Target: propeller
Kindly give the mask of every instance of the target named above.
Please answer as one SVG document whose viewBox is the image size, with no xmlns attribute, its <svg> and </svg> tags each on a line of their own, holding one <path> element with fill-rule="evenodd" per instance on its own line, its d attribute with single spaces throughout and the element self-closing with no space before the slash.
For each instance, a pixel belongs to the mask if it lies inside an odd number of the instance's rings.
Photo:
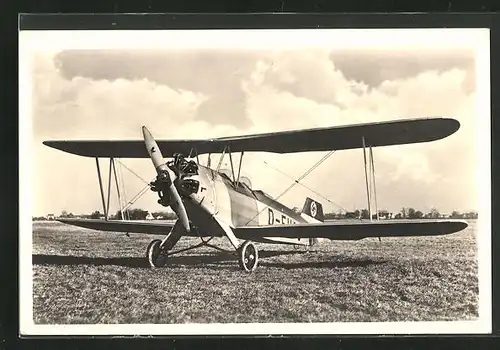
<svg viewBox="0 0 500 350">
<path fill-rule="evenodd" d="M 147 128 L 143 125 L 142 129 L 146 148 L 155 168 L 157 172 L 157 180 L 168 185 L 165 188 L 169 195 L 170 199 L 170 205 L 172 209 L 177 215 L 181 223 L 188 233 L 190 229 L 189 221 L 185 207 L 177 190 L 174 184 L 175 177 L 175 173 L 169 169 L 156 142 Z"/>
</svg>

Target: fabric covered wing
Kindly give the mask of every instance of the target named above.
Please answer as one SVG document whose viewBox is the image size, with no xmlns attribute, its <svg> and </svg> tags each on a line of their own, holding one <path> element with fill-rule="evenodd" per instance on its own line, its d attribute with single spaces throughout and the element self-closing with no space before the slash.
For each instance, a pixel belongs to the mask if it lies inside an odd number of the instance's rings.
<svg viewBox="0 0 500 350">
<path fill-rule="evenodd" d="M 304 224 L 284 225 L 262 226 L 245 226 L 233 229 L 237 238 L 248 240 L 264 237 L 310 238 L 327 238 L 333 240 L 357 240 L 370 237 L 398 237 L 421 236 L 431 236 L 448 234 L 460 231 L 464 229 L 468 226 L 466 222 L 457 220 L 409 220 L 403 221 L 390 220 L 386 221 L 332 221 L 319 224 Z"/>
<path fill-rule="evenodd" d="M 288 153 L 312 151 L 322 151 L 356 149 L 363 147 L 362 140 L 364 136 L 366 146 L 373 147 L 434 141 L 449 136 L 458 130 L 460 125 L 457 120 L 445 118 L 428 118 L 424 119 L 413 119 L 320 128 L 278 132 L 220 138 L 205 140 L 157 140 L 157 144 L 165 157 L 172 157 L 176 152 L 184 155 L 195 154 L 222 153 L 226 146 L 230 146 L 231 152 L 252 151 L 258 151 L 280 153 Z M 82 156 L 96 157 L 135 158 L 149 158 L 143 140 L 106 140 L 100 141 L 80 140 L 62 140 L 60 141 L 43 141 L 45 145 L 70 153 Z"/>
<path fill-rule="evenodd" d="M 59 219 L 60 222 L 84 228 L 92 229 L 101 231 L 120 232 L 154 234 L 167 234 L 173 226 L 175 222 L 141 221 L 129 221 L 111 220 L 89 219 Z"/>
</svg>

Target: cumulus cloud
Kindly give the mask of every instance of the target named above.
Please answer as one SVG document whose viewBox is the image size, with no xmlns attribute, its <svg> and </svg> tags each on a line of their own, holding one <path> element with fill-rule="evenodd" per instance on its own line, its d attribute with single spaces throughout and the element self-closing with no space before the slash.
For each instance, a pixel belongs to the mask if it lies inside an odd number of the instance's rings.
<svg viewBox="0 0 500 350">
<path fill-rule="evenodd" d="M 226 52 L 219 50 L 191 50 L 177 51 L 139 50 L 135 52 L 119 50 L 69 50 L 58 53 L 55 58 L 56 64 L 59 68 L 62 76 L 68 79 L 80 76 L 96 80 L 104 80 L 113 81 L 119 79 L 134 81 L 145 79 L 155 83 L 168 86 L 173 89 L 187 90 L 202 94 L 207 97 L 202 103 L 195 115 L 196 119 L 218 124 L 230 121 L 242 127 L 249 126 L 244 113 L 245 101 L 239 85 L 240 77 L 249 73 L 257 56 L 255 52 Z"/>
<path fill-rule="evenodd" d="M 172 132 L 172 126 L 181 127 L 185 124 L 193 121 L 199 106 L 206 100 L 207 96 L 201 93 L 172 88 L 143 78 L 135 80 L 129 80 L 121 78 L 114 80 L 96 80 L 85 77 L 77 76 L 67 79 L 60 75 L 56 69 L 51 58 L 39 55 L 34 67 L 34 103 L 35 121 L 34 125 L 36 134 L 40 136 L 47 135 L 54 137 L 66 136 L 79 137 L 109 137 L 110 129 L 117 135 L 124 137 L 136 137 L 138 128 L 142 125 L 146 125 L 163 130 L 169 136 Z"/>
<path fill-rule="evenodd" d="M 427 70 L 411 77 L 384 81 L 379 88 L 367 88 L 366 84 L 348 79 L 335 72 L 335 67 L 317 54 L 318 64 L 308 64 L 308 68 L 329 66 L 330 70 L 324 72 L 325 78 L 335 77 L 335 93 L 328 103 L 316 98 L 314 92 L 307 90 L 303 93 L 283 87 L 278 78 L 272 76 L 272 67 L 282 67 L 277 59 L 266 67 L 260 62 L 255 67 L 255 76 L 242 83 L 247 94 L 248 114 L 254 125 L 260 125 L 262 130 L 283 130 L 297 128 L 433 116 L 455 117 L 463 126 L 458 133 L 444 140 L 428 144 L 381 148 L 374 151 L 376 161 L 378 198 L 381 205 L 394 210 L 403 205 L 409 205 L 428 210 L 436 205 L 446 211 L 458 208 L 464 209 L 476 207 L 476 179 L 475 174 L 476 162 L 475 95 L 465 91 L 461 88 L 467 76 L 467 71 L 455 68 L 444 71 Z M 312 175 L 306 179 L 304 183 L 340 203 L 343 208 L 366 206 L 362 153 L 358 150 L 336 153 Z M 318 154 L 313 157 L 301 155 L 266 155 L 270 162 L 296 178 L 322 157 Z M 270 189 L 271 194 L 277 195 L 291 183 L 278 173 L 269 169 L 270 174 L 254 178 L 254 185 Z M 311 193 L 298 187 L 284 197 L 290 203 L 301 204 L 300 198 Z M 286 58 L 288 69 L 286 75 L 288 81 L 301 81 L 303 69 L 295 70 Z M 455 154 L 461 154 L 461 161 L 457 162 Z M 329 210 L 338 209 L 327 204 Z M 448 190 L 442 190 L 445 183 Z"/>
<path fill-rule="evenodd" d="M 334 63 L 345 75 L 349 80 L 362 81 L 371 87 L 378 87 L 385 81 L 399 80 L 409 78 L 419 74 L 423 71 L 432 70 L 443 72 L 456 68 L 467 72 L 467 78 L 462 87 L 466 93 L 472 93 L 475 89 L 475 69 L 474 71 L 475 60 L 474 51 L 465 49 L 445 50 L 440 51 L 434 50 L 423 51 L 421 50 L 416 51 L 372 50 L 368 51 L 360 49 L 358 50 L 336 50 L 330 53 L 330 58 Z"/>
<path fill-rule="evenodd" d="M 342 94 L 345 90 L 343 85 L 346 80 L 342 72 L 336 68 L 330 59 L 328 50 L 313 49 L 315 50 L 302 50 L 281 52 L 277 53 L 272 57 L 270 70 L 268 75 L 266 75 L 266 83 L 275 86 L 280 90 L 286 90 L 292 93 L 298 97 L 302 97 L 313 100 L 320 103 L 327 103 L 334 104 L 342 98 Z"/>
<path fill-rule="evenodd" d="M 476 98 L 474 86 L 470 84 L 471 68 L 459 60 L 452 65 L 439 67 L 422 63 L 403 74 L 404 70 L 379 72 L 376 79 L 369 74 L 353 76 L 356 58 L 350 64 L 338 60 L 338 55 L 327 50 L 293 50 L 289 51 L 207 52 L 174 52 L 169 54 L 154 52 L 73 51 L 54 54 L 36 54 L 34 61 L 34 121 L 35 141 L 34 152 L 37 169 L 36 214 L 57 213 L 64 209 L 76 212 L 88 212 L 100 207 L 94 161 L 57 152 L 41 145 L 43 139 L 71 138 L 104 139 L 140 138 L 140 125 L 148 125 L 157 138 L 200 138 L 408 118 L 431 116 L 447 116 L 457 118 L 462 124 L 461 129 L 449 138 L 431 143 L 374 149 L 379 206 L 398 211 L 402 205 L 428 210 L 433 205 L 444 211 L 456 209 L 472 209 L 477 206 L 476 169 Z M 366 206 L 362 152 L 355 150 L 335 153 L 311 175 L 304 180 L 304 184 L 320 192 L 347 210 Z M 325 154 L 311 153 L 283 155 L 254 153 L 245 155 L 243 173 L 251 178 L 254 185 L 275 196 L 282 192 L 292 181 L 272 168 L 273 166 L 296 179 Z M 297 185 L 281 199 L 290 206 L 301 206 L 306 195 L 322 201 L 327 211 L 340 209 Z M 147 181 L 154 175 L 152 166 L 145 160 L 123 160 Z M 124 169 L 127 179 L 127 192 L 131 196 L 143 186 L 142 182 Z M 136 204 L 154 210 L 159 209 L 153 194 L 148 194 Z M 405 60 L 394 55 L 391 66 L 404 67 Z M 367 71 L 364 64 L 359 64 L 360 72 Z M 358 57 L 371 57 L 366 53 Z"/>
</svg>

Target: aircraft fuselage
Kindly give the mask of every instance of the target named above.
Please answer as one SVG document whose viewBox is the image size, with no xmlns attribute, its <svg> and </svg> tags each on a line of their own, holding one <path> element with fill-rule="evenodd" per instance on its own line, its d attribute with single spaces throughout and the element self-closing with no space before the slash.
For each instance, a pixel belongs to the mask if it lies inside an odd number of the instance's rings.
<svg viewBox="0 0 500 350">
<path fill-rule="evenodd" d="M 306 221 L 300 214 L 273 199 L 262 191 L 258 190 L 253 190 L 240 181 L 236 183 L 224 174 L 208 167 L 198 165 L 198 174 L 188 177 L 199 182 L 200 184 L 197 192 L 184 199 L 185 206 L 191 221 L 198 227 L 210 227 L 211 217 L 216 216 L 231 227 L 248 226 L 262 226 L 286 224 L 305 223 Z M 265 239 L 261 241 L 299 244 L 304 243 L 297 239 L 283 241 L 282 239 Z M 223 232 L 200 232 L 201 234 L 219 236 Z"/>
</svg>

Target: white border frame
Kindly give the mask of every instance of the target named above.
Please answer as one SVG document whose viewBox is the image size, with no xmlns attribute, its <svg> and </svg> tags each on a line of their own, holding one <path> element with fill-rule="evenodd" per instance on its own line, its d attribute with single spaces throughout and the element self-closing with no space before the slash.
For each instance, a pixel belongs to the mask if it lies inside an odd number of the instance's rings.
<svg viewBox="0 0 500 350">
<path fill-rule="evenodd" d="M 410 334 L 491 333 L 491 229 L 490 98 L 490 29 L 294 29 L 290 30 L 223 30 L 93 31 L 21 31 L 19 35 L 19 135 L 19 164 L 20 198 L 19 205 L 20 221 L 19 248 L 20 334 L 27 335 L 208 335 L 255 334 L 259 335 L 278 334 Z M 478 244 L 479 310 L 479 319 L 474 321 L 428 322 L 272 323 L 230 324 L 188 324 L 156 325 L 144 324 L 82 325 L 36 325 L 33 321 L 32 234 L 32 187 L 31 176 L 36 173 L 32 166 L 32 84 L 30 71 L 31 53 L 38 51 L 54 51 L 66 49 L 157 49 L 159 45 L 164 48 L 258 48 L 267 49 L 276 47 L 277 42 L 280 48 L 313 47 L 323 47 L 326 43 L 330 49 L 402 49 L 415 50 L 437 46 L 454 48 L 468 46 L 476 48 L 477 88 L 478 138 L 480 154 L 478 158 L 478 174 L 488 174 L 487 178 L 478 176 L 479 197 Z"/>
</svg>

